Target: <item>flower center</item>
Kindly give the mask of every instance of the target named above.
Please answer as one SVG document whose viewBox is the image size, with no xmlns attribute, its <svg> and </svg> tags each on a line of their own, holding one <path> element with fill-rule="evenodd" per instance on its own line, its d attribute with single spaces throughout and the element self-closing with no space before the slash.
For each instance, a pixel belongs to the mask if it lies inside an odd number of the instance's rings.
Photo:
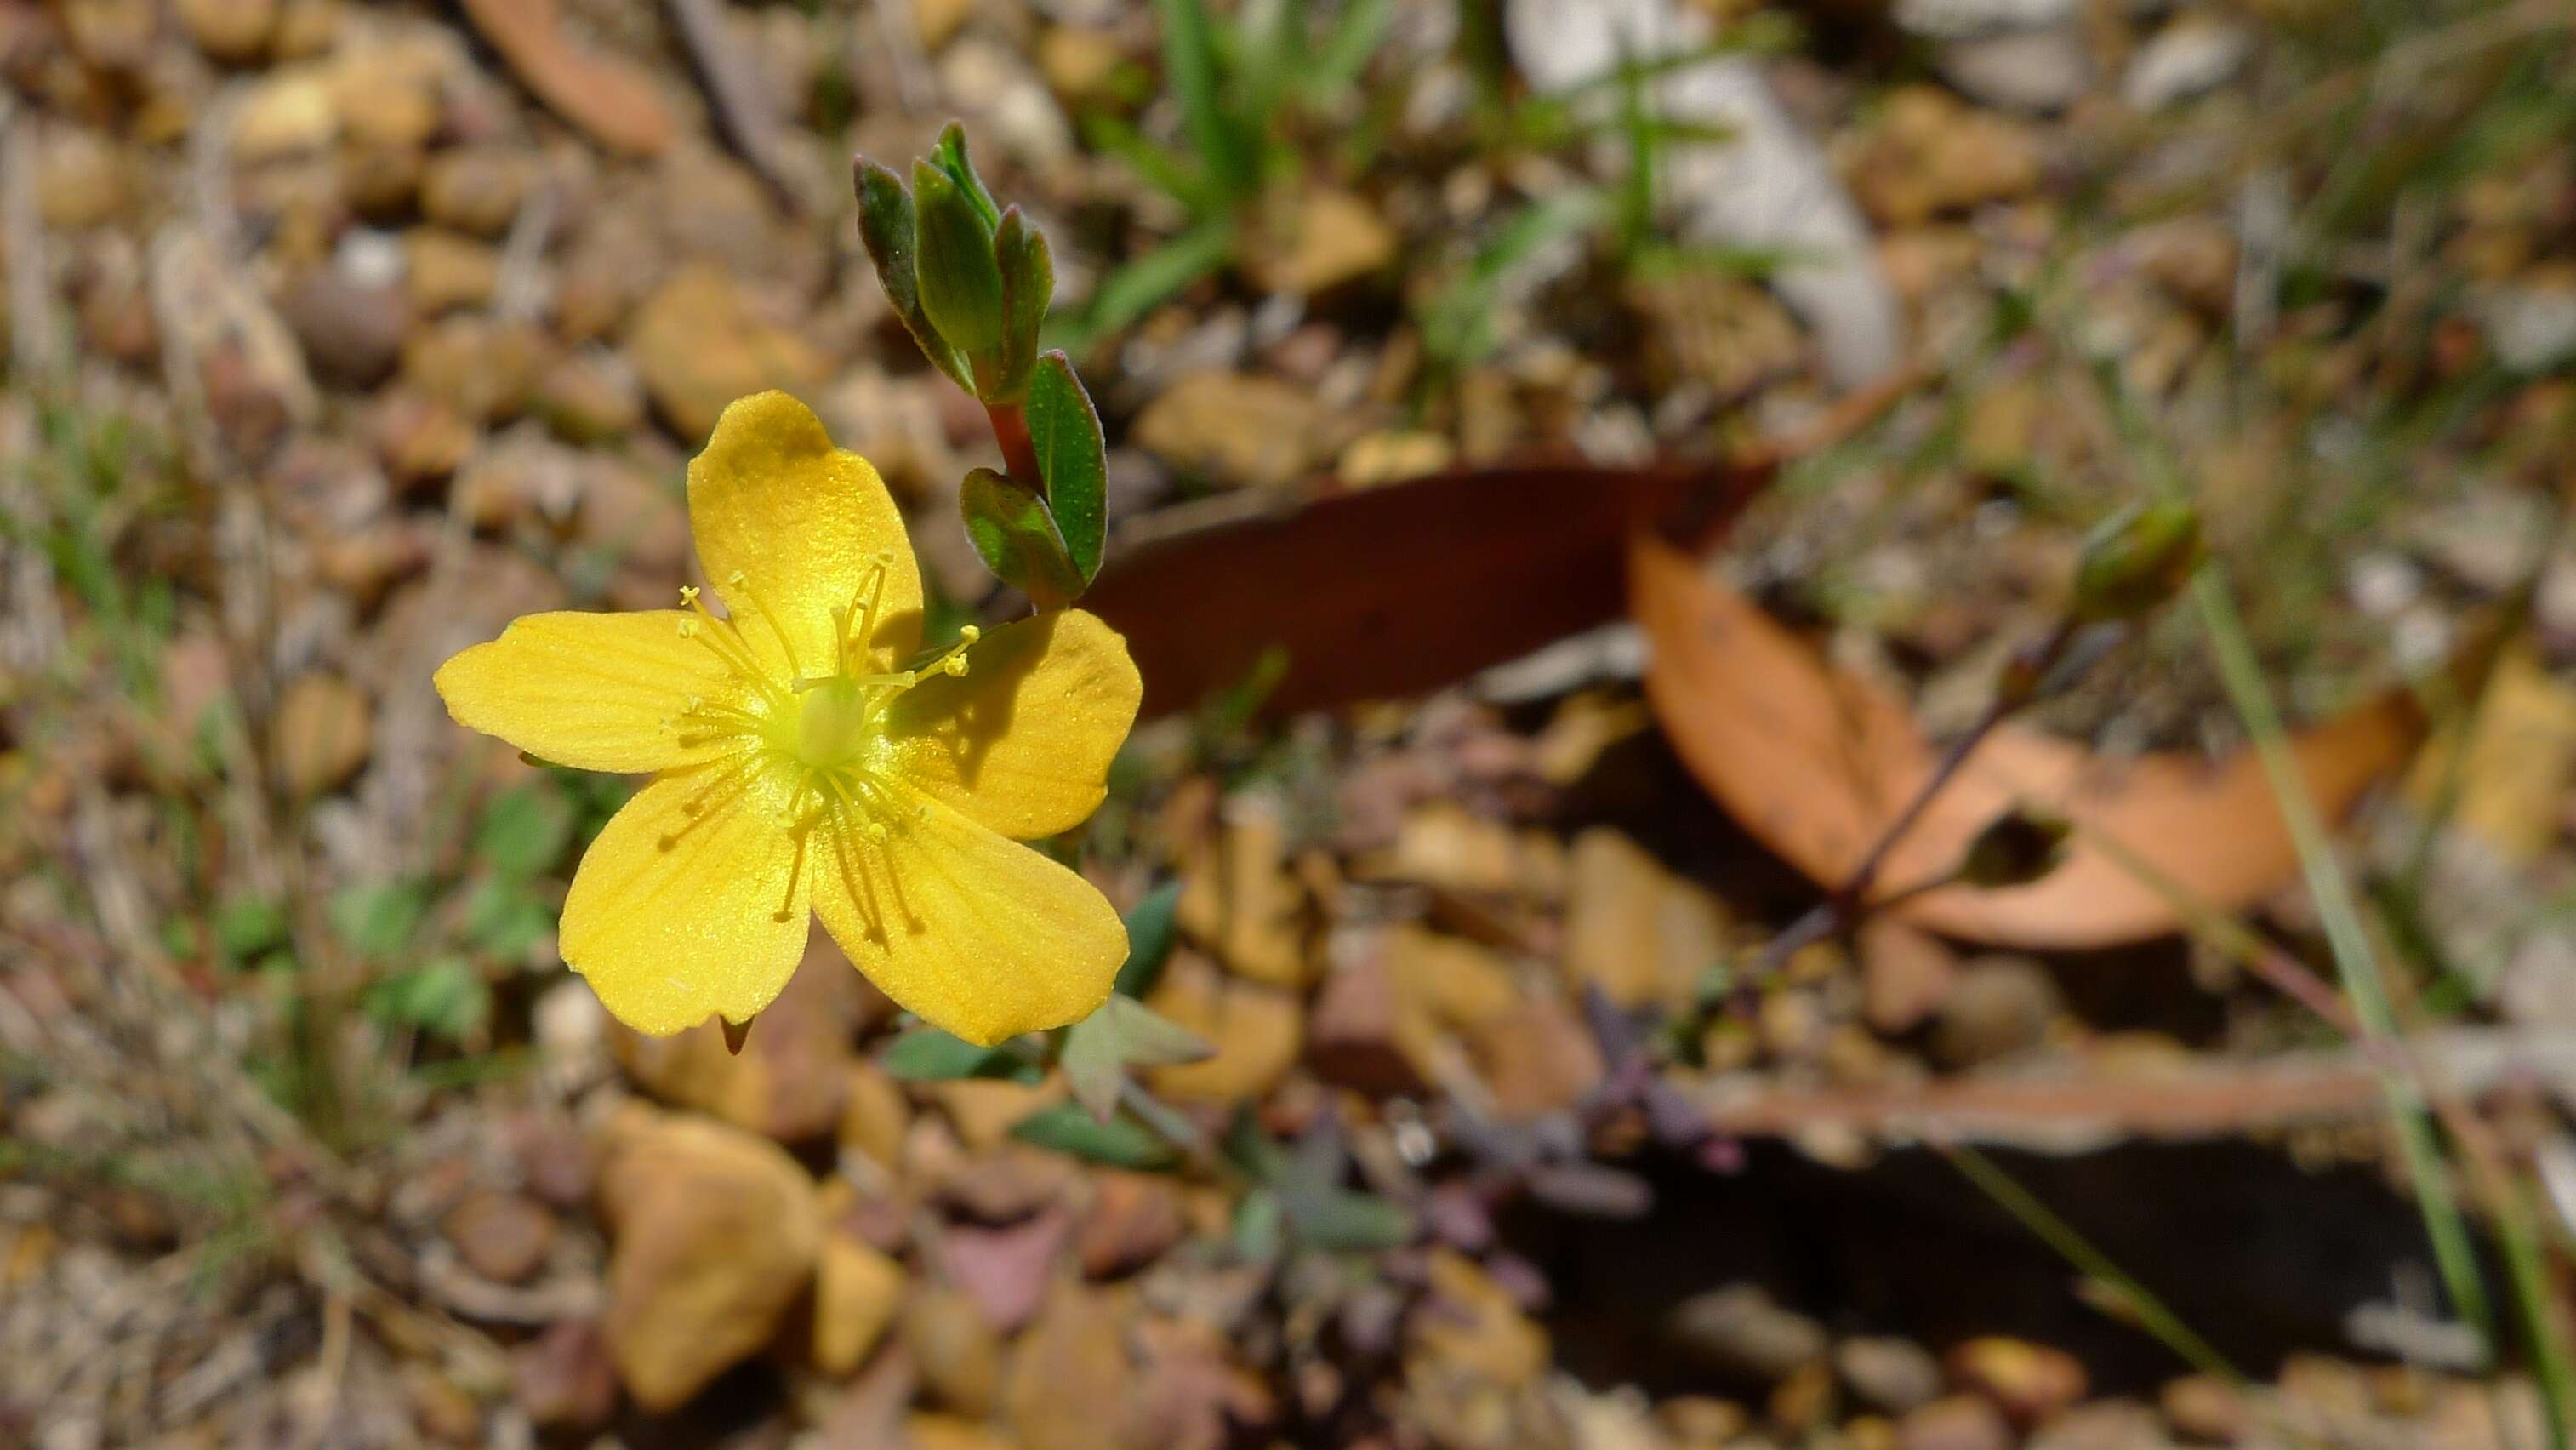
<svg viewBox="0 0 2576 1450">
<path fill-rule="evenodd" d="M 758 742 L 767 761 L 792 768 L 797 782 L 791 815 L 801 814 L 810 799 L 839 805 L 866 794 L 869 746 L 883 731 L 885 706 L 927 678 L 967 674 L 967 650 L 980 636 L 980 629 L 967 625 L 955 645 L 913 668 L 880 673 L 867 671 L 867 649 L 890 556 L 881 554 L 854 599 L 831 611 L 833 641 L 829 659 L 799 662 L 790 634 L 740 570 L 727 579 L 743 616 L 723 619 L 711 613 L 695 587 L 683 587 L 681 635 L 707 646 L 747 696 L 729 701 L 691 697 L 686 709 L 669 723 L 687 744 L 709 744 L 732 737 Z M 745 634 L 744 618 L 755 620 L 777 640 L 786 668 L 783 679 L 766 668 Z"/>
<path fill-rule="evenodd" d="M 873 733 L 874 710 L 868 693 L 855 678 L 844 676 L 826 680 L 801 693 L 794 748 L 795 756 L 810 770 L 834 772 L 856 760 Z"/>
<path fill-rule="evenodd" d="M 890 555 L 880 552 L 854 599 L 830 612 L 833 636 L 829 660 L 800 661 L 790 633 L 740 570 L 725 581 L 740 613 L 720 618 L 708 610 L 695 586 L 682 588 L 679 634 L 708 647 L 739 687 L 733 699 L 692 698 L 668 724 L 685 746 L 729 743 L 712 776 L 682 807 L 689 817 L 703 819 L 762 779 L 785 797 L 781 823 L 793 838 L 796 853 L 778 919 L 791 913 L 817 828 L 825 828 L 826 847 L 846 871 L 868 872 L 868 855 L 929 810 L 923 803 L 907 804 L 869 756 L 884 731 L 887 704 L 934 676 L 960 677 L 968 673 L 967 651 L 982 632 L 970 624 L 952 646 L 910 669 L 869 673 L 869 652 Z M 785 678 L 772 674 L 746 636 L 746 619 L 755 620 L 778 642 Z M 882 935 L 871 876 L 861 880 L 873 937 Z M 897 891 L 890 857 L 878 861 L 889 891 Z"/>
</svg>

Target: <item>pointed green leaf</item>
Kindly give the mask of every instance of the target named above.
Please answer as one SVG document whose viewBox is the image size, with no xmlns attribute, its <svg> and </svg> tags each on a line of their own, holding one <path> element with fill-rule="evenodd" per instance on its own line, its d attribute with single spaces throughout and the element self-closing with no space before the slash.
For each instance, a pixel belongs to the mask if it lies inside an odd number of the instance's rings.
<svg viewBox="0 0 2576 1450">
<path fill-rule="evenodd" d="M 1281 1203 L 1299 1239 L 1314 1248 L 1342 1252 L 1379 1252 L 1400 1247 L 1412 1241 L 1418 1227 L 1414 1215 L 1402 1206 L 1370 1194 L 1337 1188 L 1308 1193 L 1283 1193 Z"/>
<path fill-rule="evenodd" d="M 1113 994 L 1098 1010 L 1069 1030 L 1060 1061 L 1075 1096 L 1098 1120 L 1106 1121 L 1114 1110 L 1129 1067 L 1167 1066 L 1204 1060 L 1214 1049 L 1200 1037 L 1155 1013 L 1132 997 Z"/>
<path fill-rule="evenodd" d="M 1049 340 L 1072 351 L 1085 351 L 1103 337 L 1127 328 L 1157 306 L 1223 267 L 1235 251 L 1237 231 L 1236 215 L 1230 210 L 1214 213 L 1146 254 L 1118 267 L 1100 282 L 1078 314 L 1058 314 L 1050 319 Z"/>
<path fill-rule="evenodd" d="M 1016 1054 L 1001 1048 L 982 1048 L 937 1029 L 926 1027 L 907 1033 L 888 1048 L 879 1065 L 891 1076 L 908 1081 L 938 1081 L 971 1078 L 989 1078 L 1035 1083 L 1041 1075 L 1036 1067 Z"/>
<path fill-rule="evenodd" d="M 935 143 L 931 159 L 957 184 L 961 191 L 977 208 L 988 230 L 999 228 L 1000 214 L 996 202 L 972 164 L 962 123 L 952 120 L 944 126 Z"/>
<path fill-rule="evenodd" d="M 1075 1101 L 1097 1121 L 1107 1123 L 1115 1112 L 1126 1075 L 1115 1038 L 1116 1029 L 1098 1024 L 1106 1014 L 1102 1011 L 1068 1029 L 1058 1062 Z"/>
<path fill-rule="evenodd" d="M 996 576 L 1036 600 L 1068 600 L 1081 592 L 1082 581 L 1069 559 L 1044 500 L 1032 489 L 989 469 L 973 469 L 961 484 L 960 507 L 969 539 Z"/>
<path fill-rule="evenodd" d="M 1036 1111 L 1013 1128 L 1013 1135 L 1021 1140 L 1094 1163 L 1134 1170 L 1153 1170 L 1172 1167 L 1178 1158 L 1172 1147 L 1131 1117 L 1115 1117 L 1104 1123 L 1096 1120 L 1074 1102 L 1056 1102 Z"/>
<path fill-rule="evenodd" d="M 1213 1046 L 1196 1033 L 1165 1018 L 1134 998 L 1114 995 L 1097 1015 L 1114 1024 L 1126 1064 L 1139 1067 L 1177 1066 L 1202 1061 L 1213 1055 Z"/>
<path fill-rule="evenodd" d="M 1026 392 L 1037 355 L 1039 339 L 1054 292 L 1051 251 L 1043 233 L 1027 221 L 1015 205 L 1004 212 L 993 244 L 1003 286 L 1004 331 L 1000 398 L 1017 399 Z"/>
<path fill-rule="evenodd" d="M 1266 1263 L 1276 1259 L 1284 1247 L 1285 1229 L 1284 1215 L 1278 1195 L 1267 1189 L 1258 1189 L 1246 1195 L 1237 1205 L 1232 1231 L 1233 1243 L 1237 1257 L 1249 1263 Z"/>
<path fill-rule="evenodd" d="M 860 208 L 861 234 L 881 284 L 893 308 L 927 359 L 963 387 L 969 387 L 968 376 L 953 347 L 941 336 L 919 303 L 915 255 L 918 243 L 917 222 L 913 199 L 893 170 L 862 156 L 854 164 L 854 181 Z"/>
<path fill-rule="evenodd" d="M 1106 447 L 1097 413 L 1064 353 L 1060 349 L 1039 357 L 1029 388 L 1026 416 L 1048 502 L 1069 557 L 1085 585 L 1099 572 L 1105 529 Z"/>
<path fill-rule="evenodd" d="M 978 396 L 986 396 L 998 365 L 997 353 L 1003 332 L 1002 280 L 994 252 L 994 229 L 949 174 L 925 160 L 915 164 L 914 181 L 918 226 L 915 271 L 921 306 L 937 331 L 956 349 L 979 384 Z"/>
<path fill-rule="evenodd" d="M 1116 978 L 1115 990 L 1124 996 L 1140 998 L 1148 994 L 1159 979 L 1176 940 L 1176 912 L 1182 884 L 1176 879 L 1152 890 L 1124 915 L 1131 949 Z"/>
<path fill-rule="evenodd" d="M 1163 31 L 1163 54 L 1166 84 L 1180 103 L 1184 130 L 1210 176 L 1232 196 L 1249 197 L 1260 184 L 1259 142 L 1241 118 L 1225 104 L 1223 68 L 1211 20 L 1201 0 L 1157 0 Z"/>
</svg>

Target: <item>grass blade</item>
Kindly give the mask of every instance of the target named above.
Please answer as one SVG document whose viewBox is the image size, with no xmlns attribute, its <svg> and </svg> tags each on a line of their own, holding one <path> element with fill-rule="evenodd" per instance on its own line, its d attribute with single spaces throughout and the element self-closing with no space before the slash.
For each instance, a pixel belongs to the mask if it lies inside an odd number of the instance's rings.
<svg viewBox="0 0 2576 1450">
<path fill-rule="evenodd" d="M 2246 1377 L 2154 1295 L 1985 1155 L 1967 1145 L 1951 1145 L 1942 1150 L 1952 1165 L 1998 1205 L 2068 1263 L 2120 1301 L 2143 1329 L 2196 1369 L 2241 1391 L 2249 1386 Z"/>
<path fill-rule="evenodd" d="M 1128 327 L 1153 308 L 1221 267 L 1232 253 L 1234 230 L 1230 218 L 1215 216 L 1110 273 L 1077 316 L 1056 315 L 1044 339 L 1045 345 L 1077 354 L 1101 338 Z"/>
<path fill-rule="evenodd" d="M 2352 889 L 2332 852 L 2327 830 L 2291 753 L 2286 731 L 2219 565 L 2210 564 L 2194 578 L 2191 593 L 2225 689 L 2254 746 L 2301 861 L 2303 875 L 2364 1041 L 2382 1045 L 2396 1038 L 2394 1011 Z M 2442 1280 L 2456 1310 L 2484 1336 L 2492 1360 L 2499 1344 L 2497 1321 L 2480 1274 L 2468 1227 L 2461 1211 L 2421 1092 L 2399 1072 L 2383 1071 L 2382 1090 L 2394 1119 L 2400 1147 Z M 2552 1442 L 2564 1450 L 2563 1429 Z"/>
<path fill-rule="evenodd" d="M 1184 126 L 1209 175 L 1226 191 L 1237 197 L 1250 196 L 1258 187 L 1258 162 L 1238 120 L 1226 109 L 1221 91 L 1221 71 L 1212 24 L 1201 0 L 1156 0 L 1163 31 L 1163 52 L 1167 82 L 1181 105 Z"/>
</svg>

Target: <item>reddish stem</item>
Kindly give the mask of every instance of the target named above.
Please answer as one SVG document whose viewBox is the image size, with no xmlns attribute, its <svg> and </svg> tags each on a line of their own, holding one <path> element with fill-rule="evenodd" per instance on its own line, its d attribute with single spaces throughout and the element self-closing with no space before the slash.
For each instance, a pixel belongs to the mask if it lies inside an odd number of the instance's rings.
<svg viewBox="0 0 2576 1450">
<path fill-rule="evenodd" d="M 1024 411 L 1018 403 L 987 403 L 986 408 L 994 434 L 1004 456 L 1006 474 L 1015 480 L 1043 494 L 1044 485 Z"/>
<path fill-rule="evenodd" d="M 1023 407 L 1016 403 L 986 403 L 986 409 L 994 434 L 1004 456 L 1006 475 L 1044 496 L 1045 488 Z M 1059 593 L 1039 580 L 1030 578 L 1023 586 L 1035 608 L 1044 611 L 1063 607 L 1071 602 L 1071 596 Z"/>
</svg>

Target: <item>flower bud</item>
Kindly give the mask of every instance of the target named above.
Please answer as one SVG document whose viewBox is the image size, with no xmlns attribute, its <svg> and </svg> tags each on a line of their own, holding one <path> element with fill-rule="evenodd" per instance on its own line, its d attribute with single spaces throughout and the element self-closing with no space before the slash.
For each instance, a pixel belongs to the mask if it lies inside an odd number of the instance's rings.
<svg viewBox="0 0 2576 1450">
<path fill-rule="evenodd" d="M 2087 535 L 2076 571 L 2071 612 L 2079 622 L 2090 623 L 2132 618 L 2160 606 L 2181 589 L 2202 561 L 2203 549 L 2198 514 L 2186 503 L 2163 501 L 2135 505 L 2109 517 Z"/>
<path fill-rule="evenodd" d="M 1958 878 L 1962 883 L 1983 888 L 2001 888 L 2025 885 L 2045 877 L 2063 861 L 2072 824 L 2062 816 L 2024 806 L 2009 811 L 1988 824 L 1969 845 L 1960 864 Z"/>
<path fill-rule="evenodd" d="M 995 232 L 971 197 L 943 170 L 924 160 L 915 164 L 914 188 L 918 227 L 915 263 L 920 305 L 943 339 L 964 356 L 980 384 L 1000 370 L 999 350 L 1005 335 L 1005 303 L 1001 274 L 995 252 Z"/>
</svg>

